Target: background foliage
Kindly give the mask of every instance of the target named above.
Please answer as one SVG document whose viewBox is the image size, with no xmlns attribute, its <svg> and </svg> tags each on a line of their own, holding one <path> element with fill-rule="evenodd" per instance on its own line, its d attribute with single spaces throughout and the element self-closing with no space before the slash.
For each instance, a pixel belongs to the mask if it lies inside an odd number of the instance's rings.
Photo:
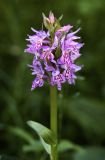
<svg viewBox="0 0 105 160">
<path fill-rule="evenodd" d="M 61 24 L 70 24 L 74 26 L 74 30 L 79 27 L 83 28 L 79 34 L 82 38 L 85 45 L 83 49 L 81 50 L 82 54 L 81 58 L 76 62 L 80 64 L 84 64 L 84 68 L 79 74 L 79 79 L 75 86 L 64 85 L 62 92 L 58 93 L 59 113 L 59 139 L 68 139 L 68 141 L 63 141 L 63 150 L 62 148 L 62 144 L 60 150 L 64 152 L 59 155 L 61 160 L 66 160 L 70 159 L 75 160 L 105 160 L 105 87 L 105 17 L 105 0 L 56 0 L 0 0 L 0 160 L 29 160 L 34 159 L 39 160 L 44 160 L 48 158 L 41 145 L 36 134 L 27 126 L 26 121 L 29 120 L 34 120 L 40 122 L 49 127 L 49 86 L 37 89 L 33 92 L 30 91 L 33 76 L 31 76 L 29 68 L 27 66 L 31 61 L 31 57 L 24 53 L 24 49 L 27 45 L 25 40 L 27 35 L 32 33 L 30 29 L 32 27 L 37 29 L 41 29 L 42 16 L 42 12 L 48 15 L 49 11 L 52 10 L 58 18 L 62 13 L 64 16 Z"/>
</svg>

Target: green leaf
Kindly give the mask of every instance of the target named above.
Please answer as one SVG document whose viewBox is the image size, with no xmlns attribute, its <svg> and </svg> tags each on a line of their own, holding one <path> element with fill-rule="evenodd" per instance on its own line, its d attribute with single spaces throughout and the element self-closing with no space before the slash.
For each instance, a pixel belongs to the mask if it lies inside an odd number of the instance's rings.
<svg viewBox="0 0 105 160">
<path fill-rule="evenodd" d="M 79 97 L 74 97 L 69 101 L 65 100 L 65 106 L 67 106 L 67 108 L 65 110 L 66 116 L 70 117 L 76 120 L 79 125 L 84 129 L 85 133 L 88 137 L 88 138 L 90 137 L 92 141 L 94 141 L 93 136 L 94 133 L 98 138 L 99 139 L 100 137 L 100 140 L 104 139 L 105 135 L 105 104 L 103 102 L 89 98 Z"/>
<path fill-rule="evenodd" d="M 48 154 L 51 154 L 51 145 L 56 145 L 57 140 L 56 139 L 56 138 L 54 134 L 51 130 L 39 123 L 33 121 L 29 121 L 27 122 L 29 126 L 35 130 L 39 136 L 42 143 L 44 147 Z"/>
<path fill-rule="evenodd" d="M 105 148 L 99 147 L 91 147 L 89 148 L 85 148 L 83 152 L 77 152 L 75 155 L 74 153 L 74 157 L 73 160 L 105 160 Z"/>
<path fill-rule="evenodd" d="M 22 145 L 24 146 L 22 148 L 24 152 L 34 152 L 32 151 L 37 152 L 41 152 L 43 149 L 43 147 L 40 141 L 39 140 L 35 140 L 31 135 L 24 130 L 20 128 L 16 127 L 9 127 L 9 131 L 16 135 L 17 136 L 23 139 L 30 144 L 26 145 Z"/>
<path fill-rule="evenodd" d="M 47 144 L 43 139 L 43 138 L 40 137 L 40 139 L 45 149 L 48 154 L 51 154 L 51 145 Z"/>
<path fill-rule="evenodd" d="M 34 142 L 36 143 L 33 145 L 24 145 L 22 149 L 23 149 L 24 152 L 39 152 L 43 151 L 43 147 L 40 141 L 38 140 Z"/>
<path fill-rule="evenodd" d="M 21 138 L 25 140 L 27 142 L 31 144 L 34 144 L 35 142 L 35 141 L 31 135 L 21 128 L 17 127 L 9 127 L 9 131 Z"/>
<path fill-rule="evenodd" d="M 59 143 L 58 148 L 58 152 L 64 152 L 68 150 L 75 150 L 78 151 L 83 149 L 79 146 L 67 140 L 63 140 Z"/>
<path fill-rule="evenodd" d="M 0 160 L 21 160 L 19 158 L 15 156 L 14 158 L 14 156 L 4 155 L 0 155 Z"/>
</svg>

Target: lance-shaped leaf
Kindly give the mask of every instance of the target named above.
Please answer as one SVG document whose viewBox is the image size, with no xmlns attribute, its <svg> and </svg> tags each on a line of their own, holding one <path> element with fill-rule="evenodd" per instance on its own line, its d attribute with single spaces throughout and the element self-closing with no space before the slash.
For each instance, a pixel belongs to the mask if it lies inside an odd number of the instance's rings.
<svg viewBox="0 0 105 160">
<path fill-rule="evenodd" d="M 29 145 L 31 144 L 27 145 L 24 145 L 22 148 L 24 152 L 35 152 L 39 153 L 43 151 L 44 149 L 40 141 L 39 140 L 35 140 L 35 141 L 34 145 Z"/>
<path fill-rule="evenodd" d="M 9 131 L 16 135 L 17 136 L 23 139 L 30 144 L 34 144 L 35 141 L 33 137 L 27 132 L 23 129 L 18 127 L 9 127 Z"/>
<path fill-rule="evenodd" d="M 63 140 L 59 143 L 58 148 L 58 152 L 64 152 L 70 150 L 78 151 L 82 151 L 83 150 L 82 147 L 78 146 L 80 145 L 75 144 L 70 141 L 66 140 Z"/>
<path fill-rule="evenodd" d="M 39 136 L 42 143 L 44 147 L 48 154 L 51 154 L 51 147 L 52 145 L 56 145 L 56 141 L 57 142 L 55 134 L 49 129 L 41 124 L 33 121 L 29 121 L 27 122 L 29 126 L 35 130 Z"/>
</svg>

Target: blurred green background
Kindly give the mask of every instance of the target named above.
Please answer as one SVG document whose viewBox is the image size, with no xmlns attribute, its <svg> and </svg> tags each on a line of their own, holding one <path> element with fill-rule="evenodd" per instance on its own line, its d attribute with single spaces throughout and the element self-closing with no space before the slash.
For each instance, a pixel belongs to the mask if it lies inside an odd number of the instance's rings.
<svg viewBox="0 0 105 160">
<path fill-rule="evenodd" d="M 86 44 L 81 51 L 82 55 L 80 59 L 78 59 L 77 63 L 84 64 L 82 71 L 78 74 L 79 78 L 75 86 L 64 85 L 63 90 L 58 94 L 59 114 L 58 118 L 59 130 L 59 142 L 61 139 L 65 139 L 69 140 L 64 142 L 62 146 L 66 148 L 60 154 L 60 160 L 105 160 L 105 0 L 32 0 L 0 0 L 0 160 L 29 160 L 34 159 L 39 160 L 44 160 L 49 159 L 48 155 L 43 150 L 41 145 L 38 140 L 38 136 L 27 126 L 26 121 L 31 119 L 39 122 L 49 127 L 49 87 L 47 85 L 32 92 L 30 90 L 33 77 L 27 65 L 31 63 L 31 56 L 30 56 L 23 52 L 26 47 L 26 40 L 27 34 L 32 34 L 31 27 L 38 29 L 41 29 L 42 23 L 42 11 L 47 15 L 51 9 L 58 18 L 62 13 L 64 16 L 62 21 L 62 25 L 66 24 L 70 24 L 74 26 L 73 31 L 80 27 L 82 28 L 78 35 L 82 37 L 82 41 Z M 33 138 L 35 142 L 32 146 Z"/>
</svg>

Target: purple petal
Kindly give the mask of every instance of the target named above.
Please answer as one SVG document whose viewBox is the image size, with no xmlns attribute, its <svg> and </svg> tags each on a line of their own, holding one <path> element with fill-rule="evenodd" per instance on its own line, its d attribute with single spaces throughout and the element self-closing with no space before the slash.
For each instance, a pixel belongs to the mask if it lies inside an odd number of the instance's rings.
<svg viewBox="0 0 105 160">
<path fill-rule="evenodd" d="M 42 87 L 44 85 L 44 81 L 43 80 L 41 77 L 36 77 L 32 84 L 32 86 L 31 90 L 33 90 L 37 87 Z"/>
<path fill-rule="evenodd" d="M 80 28 L 78 29 L 74 32 L 69 33 L 67 36 L 67 38 L 70 38 L 80 31 Z"/>
</svg>

